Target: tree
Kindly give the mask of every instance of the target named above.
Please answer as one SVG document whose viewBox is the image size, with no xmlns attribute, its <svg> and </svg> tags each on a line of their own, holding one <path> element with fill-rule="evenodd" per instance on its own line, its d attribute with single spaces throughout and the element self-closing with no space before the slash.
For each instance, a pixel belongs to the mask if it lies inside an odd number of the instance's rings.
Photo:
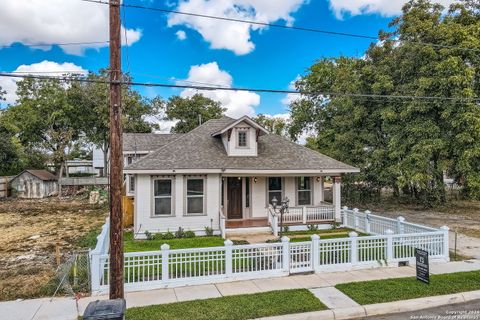
<svg viewBox="0 0 480 320">
<path fill-rule="evenodd" d="M 220 102 L 215 101 L 200 94 L 196 94 L 191 97 L 184 98 L 177 96 L 171 97 L 165 105 L 164 103 L 164 120 L 179 120 L 171 130 L 172 133 L 185 133 L 190 131 L 197 127 L 201 123 L 205 122 L 211 119 L 217 119 L 221 117 L 226 110 L 226 109 L 221 106 Z"/>
<path fill-rule="evenodd" d="M 391 188 L 396 196 L 404 194 L 429 206 L 446 201 L 443 174 L 449 172 L 464 186 L 465 194 L 470 197 L 480 197 L 480 121 L 479 105 L 470 100 L 412 99 L 335 96 L 322 96 L 320 92 L 353 93 L 396 96 L 407 95 L 458 98 L 479 98 L 479 55 L 474 51 L 460 50 L 453 47 L 464 47 L 480 49 L 480 23 L 478 7 L 468 5 L 474 1 L 453 5 L 445 16 L 443 7 L 423 0 L 408 2 L 403 8 L 403 14 L 391 22 L 393 33 L 380 32 L 382 42 L 371 45 L 362 59 L 344 57 L 320 60 L 310 68 L 308 73 L 297 82 L 297 89 L 309 95 L 291 105 L 292 123 L 288 132 L 295 138 L 306 128 L 314 129 L 318 134 L 314 141 L 310 140 L 309 145 L 327 154 L 361 168 L 361 174 L 346 177 L 346 191 L 363 198 L 372 193 L 378 195 L 383 188 Z M 443 47 L 430 46 L 424 43 L 438 44 Z M 389 40 L 397 37 L 401 42 Z"/>
<path fill-rule="evenodd" d="M 277 134 L 278 135 L 287 136 L 288 134 L 288 124 L 286 120 L 286 119 L 279 117 L 274 117 L 262 114 L 260 114 L 254 118 L 254 122 L 255 121 L 265 128 L 271 133 Z"/>
<path fill-rule="evenodd" d="M 75 123 L 77 131 L 83 133 L 88 140 L 102 150 L 104 154 L 105 168 L 108 167 L 109 135 L 109 85 L 105 82 L 108 77 L 108 70 L 100 70 L 99 74 L 91 73 L 86 78 L 95 82 L 73 82 L 69 90 L 69 100 L 75 107 L 75 113 L 76 119 Z M 159 112 L 159 106 L 151 101 L 146 100 L 136 91 L 127 85 L 122 85 L 122 123 L 124 132 L 132 132 L 147 133 L 159 127 L 158 125 L 147 121 L 149 117 L 154 116 Z M 131 78 L 125 74 L 125 82 L 130 82 Z"/>
<path fill-rule="evenodd" d="M 19 141 L 26 149 L 38 152 L 48 152 L 51 160 L 55 166 L 57 173 L 61 171 L 62 165 L 66 159 L 67 149 L 77 137 L 74 124 L 75 121 L 73 105 L 70 104 L 67 97 L 67 89 L 68 85 L 55 80 L 40 80 L 27 78 L 17 82 L 17 93 L 18 99 L 15 104 L 7 108 L 5 115 L 5 119 L 13 127 L 12 131 L 16 131 Z"/>
</svg>

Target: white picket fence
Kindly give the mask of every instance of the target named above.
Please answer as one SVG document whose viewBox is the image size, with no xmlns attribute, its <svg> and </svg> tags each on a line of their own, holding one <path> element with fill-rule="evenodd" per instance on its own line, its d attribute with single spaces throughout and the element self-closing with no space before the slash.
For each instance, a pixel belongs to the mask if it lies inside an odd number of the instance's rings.
<svg viewBox="0 0 480 320">
<path fill-rule="evenodd" d="M 347 226 L 352 226 L 356 223 L 356 229 L 365 232 L 365 227 L 384 232 L 372 236 L 358 237 L 357 232 L 351 232 L 348 238 L 322 239 L 317 235 L 311 235 L 311 241 L 301 242 L 290 242 L 289 237 L 283 237 L 279 243 L 268 243 L 244 245 L 234 245 L 227 239 L 224 246 L 218 247 L 171 250 L 167 244 L 162 245 L 159 251 L 125 253 L 124 261 L 124 273 L 125 289 L 129 291 L 154 289 L 165 287 L 248 279 L 273 277 L 305 272 L 319 272 L 331 270 L 346 270 L 377 265 L 381 262 L 390 265 L 403 261 L 414 262 L 414 248 L 420 248 L 429 252 L 430 259 L 448 261 L 448 226 L 437 229 L 408 223 L 402 220 L 400 230 L 409 230 L 409 233 L 399 233 L 390 228 L 398 227 L 399 220 L 388 219 L 351 210 L 343 209 L 344 218 Z M 109 277 L 108 232 L 107 222 L 98 238 L 97 246 L 90 254 L 91 262 L 92 292 L 104 292 L 108 290 Z M 384 226 L 390 227 L 384 230 Z"/>
</svg>

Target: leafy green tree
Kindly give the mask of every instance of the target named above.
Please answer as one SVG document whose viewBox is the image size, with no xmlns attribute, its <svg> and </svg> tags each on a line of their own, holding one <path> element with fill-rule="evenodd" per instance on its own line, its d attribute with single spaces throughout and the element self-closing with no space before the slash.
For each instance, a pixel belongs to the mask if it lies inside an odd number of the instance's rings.
<svg viewBox="0 0 480 320">
<path fill-rule="evenodd" d="M 86 78 L 94 82 L 73 82 L 69 90 L 69 100 L 71 104 L 75 106 L 75 127 L 77 131 L 83 133 L 88 141 L 100 148 L 104 152 L 105 167 L 107 167 L 109 144 L 109 84 L 104 81 L 108 78 L 108 70 L 101 70 L 99 74 L 91 73 Z M 159 110 L 159 106 L 151 101 L 146 100 L 136 91 L 127 85 L 122 85 L 122 124 L 124 132 L 132 132 L 147 133 L 158 128 L 158 124 L 148 121 L 148 118 L 158 115 Z M 125 75 L 125 83 L 131 80 L 129 76 Z"/>
<path fill-rule="evenodd" d="M 226 109 L 221 106 L 220 102 L 215 101 L 200 94 L 196 94 L 191 97 L 184 98 L 177 96 L 171 97 L 164 106 L 164 120 L 179 120 L 171 130 L 172 133 L 185 133 L 190 131 L 197 127 L 201 123 L 205 122 L 211 119 L 217 119 L 221 117 L 226 110 Z"/>
<path fill-rule="evenodd" d="M 475 51 L 480 49 L 480 24 L 478 4 L 473 1 L 452 5 L 446 16 L 442 6 L 422 0 L 408 2 L 403 8 L 403 14 L 391 22 L 392 32 L 379 34 L 385 41 L 371 45 L 362 59 L 344 57 L 320 60 L 310 68 L 308 73 L 297 82 L 297 88 L 309 96 L 292 104 L 292 124 L 289 129 L 291 136 L 296 137 L 306 128 L 318 132 L 316 139 L 309 141 L 308 145 L 334 157 L 362 168 L 360 175 L 347 176 L 345 180 L 347 196 L 357 196 L 356 200 L 379 194 L 383 188 L 390 188 L 397 195 L 404 194 L 428 206 L 445 202 L 444 173 L 450 173 L 461 184 L 466 195 L 470 197 L 480 197 L 480 118 L 479 105 L 471 100 L 442 100 L 435 97 L 461 98 L 479 98 L 479 54 Z M 371 97 L 356 97 L 336 95 L 322 96 L 322 92 L 371 94 Z M 378 98 L 379 95 L 400 96 L 410 95 L 434 97 L 429 99 Z M 454 47 L 467 47 L 475 50 L 460 50 Z M 425 45 L 431 42 L 440 46 Z"/>
<path fill-rule="evenodd" d="M 268 130 L 270 132 L 279 135 L 287 136 L 288 134 L 288 125 L 287 121 L 283 118 L 277 117 L 273 117 L 262 114 L 260 114 L 254 118 L 254 122 L 255 121 Z"/>
</svg>

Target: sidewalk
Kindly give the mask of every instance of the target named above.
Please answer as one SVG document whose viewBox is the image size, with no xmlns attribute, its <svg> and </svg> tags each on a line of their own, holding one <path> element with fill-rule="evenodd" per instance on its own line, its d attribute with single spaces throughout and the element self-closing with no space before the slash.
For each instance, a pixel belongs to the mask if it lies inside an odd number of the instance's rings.
<svg viewBox="0 0 480 320">
<path fill-rule="evenodd" d="M 338 272 L 297 275 L 286 277 L 262 279 L 212 284 L 134 292 L 126 293 L 127 308 L 192 300 L 214 298 L 224 296 L 255 293 L 277 290 L 294 289 L 302 288 L 309 289 L 324 303 L 330 308 L 347 310 L 358 306 L 354 301 L 344 295 L 333 287 L 337 284 L 342 283 L 404 277 L 415 276 L 415 267 L 403 267 L 397 268 L 385 267 L 379 268 L 345 272 Z M 28 320 L 58 319 L 73 320 L 77 319 L 77 315 L 82 315 L 89 302 L 108 298 L 108 296 L 94 296 L 81 299 L 76 303 L 73 298 L 55 298 L 52 302 L 47 298 L 17 301 L 0 302 L 0 320 L 11 320 L 15 319 Z M 480 270 L 480 260 L 470 260 L 473 262 L 453 262 L 431 265 L 431 273 L 436 274 Z"/>
</svg>

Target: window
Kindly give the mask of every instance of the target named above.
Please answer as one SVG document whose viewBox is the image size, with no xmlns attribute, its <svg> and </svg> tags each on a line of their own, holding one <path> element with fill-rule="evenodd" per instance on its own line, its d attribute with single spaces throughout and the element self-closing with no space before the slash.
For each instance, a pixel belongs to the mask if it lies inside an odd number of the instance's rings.
<svg viewBox="0 0 480 320">
<path fill-rule="evenodd" d="M 134 192 L 135 190 L 135 177 L 134 175 L 130 175 L 129 178 L 129 190 L 130 192 Z"/>
<path fill-rule="evenodd" d="M 154 182 L 154 215 L 164 216 L 169 215 L 173 215 L 172 208 L 172 179 L 155 179 Z"/>
<path fill-rule="evenodd" d="M 238 138 L 238 147 L 247 147 L 247 131 L 239 131 L 237 132 Z"/>
<path fill-rule="evenodd" d="M 297 180 L 297 204 L 300 205 L 311 205 L 312 203 L 312 192 L 311 177 L 298 177 Z"/>
<path fill-rule="evenodd" d="M 272 200 L 275 196 L 279 204 L 282 200 L 283 189 L 282 178 L 280 177 L 269 177 L 268 180 L 268 203 L 272 205 Z"/>
<path fill-rule="evenodd" d="M 187 185 L 186 214 L 204 214 L 204 179 L 200 179 L 194 178 L 196 179 L 187 179 Z"/>
</svg>

